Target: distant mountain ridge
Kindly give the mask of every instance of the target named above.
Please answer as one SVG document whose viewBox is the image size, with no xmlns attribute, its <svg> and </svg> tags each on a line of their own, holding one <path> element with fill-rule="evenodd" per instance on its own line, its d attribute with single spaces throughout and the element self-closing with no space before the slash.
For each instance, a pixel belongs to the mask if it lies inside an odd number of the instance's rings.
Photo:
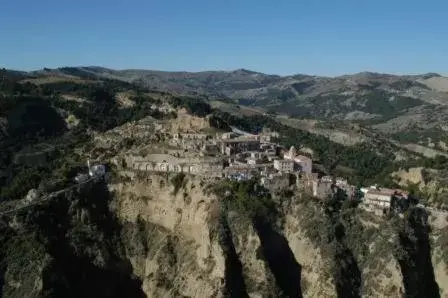
<svg viewBox="0 0 448 298">
<path fill-rule="evenodd" d="M 417 75 L 410 75 L 402 76 L 367 72 L 363 72 L 351 75 L 346 75 L 334 77 L 326 77 L 302 74 L 284 76 L 265 74 L 245 69 L 240 69 L 232 71 L 211 71 L 193 72 L 179 71 L 173 72 L 165 71 L 132 69 L 116 70 L 94 66 L 85 67 L 65 67 L 52 70 L 44 69 L 44 71 L 80 76 L 94 76 L 112 78 L 132 82 L 142 83 L 148 87 L 168 91 L 174 91 L 182 93 L 197 92 L 212 96 L 221 96 L 239 100 L 252 99 L 258 100 L 262 97 L 272 97 L 267 89 L 280 90 L 284 92 L 289 90 L 295 93 L 295 84 L 304 85 L 314 85 L 332 83 L 340 86 L 351 81 L 362 83 L 383 81 L 412 83 L 416 81 L 442 77 L 438 74 L 432 73 Z M 30 74 L 41 74 L 41 70 Z M 307 94 L 294 94 L 298 96 Z"/>
<path fill-rule="evenodd" d="M 45 69 L 28 73 L 29 76 L 65 76 L 90 79 L 112 79 L 139 84 L 151 89 L 192 96 L 198 96 L 212 100 L 225 100 L 234 104 L 252 107 L 269 112 L 309 119 L 316 119 L 324 121 L 346 121 L 359 123 L 377 131 L 386 133 L 398 139 L 404 139 L 426 146 L 445 147 L 444 143 L 439 144 L 440 140 L 448 144 L 448 78 L 436 73 L 430 73 L 414 75 L 401 75 L 367 72 L 331 77 L 300 74 L 284 76 L 265 74 L 245 69 L 230 71 L 177 72 L 131 69 L 117 70 L 96 66 L 64 67 L 56 69 Z"/>
</svg>

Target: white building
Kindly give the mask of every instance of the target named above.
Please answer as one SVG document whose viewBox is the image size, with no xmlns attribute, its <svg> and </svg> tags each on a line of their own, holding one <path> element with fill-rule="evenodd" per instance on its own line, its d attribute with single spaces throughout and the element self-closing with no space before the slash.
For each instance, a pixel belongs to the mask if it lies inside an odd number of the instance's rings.
<svg viewBox="0 0 448 298">
<path fill-rule="evenodd" d="M 391 207 L 391 203 L 393 196 L 398 197 L 407 198 L 409 193 L 399 190 L 395 189 L 379 188 L 378 186 L 360 190 L 364 192 L 364 202 L 367 206 L 372 207 L 384 209 L 388 209 Z"/>
<path fill-rule="evenodd" d="M 257 158 L 253 157 L 249 157 L 247 160 L 247 164 L 251 165 L 255 165 L 261 162 L 261 160 Z"/>
<path fill-rule="evenodd" d="M 261 135 L 260 138 L 260 142 L 263 143 L 270 143 L 271 141 L 271 136 L 269 135 Z"/>
<path fill-rule="evenodd" d="M 322 176 L 321 179 L 321 181 L 328 182 L 333 182 L 333 178 L 330 176 Z"/>
<path fill-rule="evenodd" d="M 299 155 L 294 158 L 294 162 L 299 165 L 303 173 L 312 173 L 312 160 L 308 157 L 300 155 Z"/>
<path fill-rule="evenodd" d="M 274 168 L 282 172 L 293 172 L 294 168 L 294 162 L 290 160 L 286 159 L 282 160 L 274 160 Z"/>
<path fill-rule="evenodd" d="M 348 185 L 348 181 L 345 179 L 341 177 L 337 177 L 336 180 L 336 185 L 339 187 L 347 186 Z"/>
<path fill-rule="evenodd" d="M 237 136 L 237 134 L 233 132 L 225 132 L 227 133 L 223 133 L 221 137 L 223 139 L 231 139 Z"/>
<path fill-rule="evenodd" d="M 253 158 L 259 159 L 263 157 L 264 156 L 263 152 L 260 152 L 256 151 L 254 152 L 250 152 L 250 157 Z"/>
<path fill-rule="evenodd" d="M 89 171 L 89 175 L 92 177 L 99 177 L 104 176 L 106 171 L 105 166 L 100 164 L 91 166 L 90 164 L 90 160 L 88 160 L 87 163 Z"/>
<path fill-rule="evenodd" d="M 152 104 L 150 108 L 153 110 L 157 110 L 164 113 L 168 113 L 176 110 L 170 106 L 170 105 L 166 103 L 162 103 L 161 105 L 153 104 Z"/>
<path fill-rule="evenodd" d="M 288 152 L 284 153 L 284 159 L 289 160 L 291 160 L 300 167 L 302 172 L 307 173 L 312 173 L 312 161 L 309 157 L 301 155 L 297 155 L 297 152 L 294 146 L 291 146 L 290 150 Z"/>
<path fill-rule="evenodd" d="M 284 159 L 291 160 L 295 159 L 294 158 L 297 154 L 296 150 L 294 146 L 291 146 L 290 150 L 288 152 L 284 153 Z"/>
</svg>

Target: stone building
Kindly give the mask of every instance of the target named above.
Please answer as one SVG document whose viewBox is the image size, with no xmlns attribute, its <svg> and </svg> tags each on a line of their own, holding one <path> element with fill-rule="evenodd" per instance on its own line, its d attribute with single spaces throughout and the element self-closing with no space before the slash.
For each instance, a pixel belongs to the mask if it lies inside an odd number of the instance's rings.
<svg viewBox="0 0 448 298">
<path fill-rule="evenodd" d="M 290 182 L 289 178 L 289 174 L 281 173 L 275 173 L 277 174 L 272 174 L 268 176 L 262 177 L 260 180 L 261 185 L 270 190 L 275 191 L 286 189 L 289 187 Z"/>
<path fill-rule="evenodd" d="M 274 160 L 274 168 L 278 170 L 279 171 L 289 173 L 289 172 L 293 172 L 294 168 L 294 162 L 290 160 L 287 160 L 283 159 L 285 160 Z"/>
<path fill-rule="evenodd" d="M 153 172 L 173 172 L 177 173 L 181 172 L 188 173 L 195 175 L 199 175 L 217 177 L 222 177 L 224 167 L 222 163 L 214 162 L 194 163 L 190 163 L 182 161 L 164 161 L 160 162 L 142 161 L 138 161 L 133 163 L 133 169 L 138 171 Z"/>
<path fill-rule="evenodd" d="M 237 134 L 233 132 L 225 132 L 227 133 L 223 133 L 221 137 L 223 139 L 231 139 L 237 136 Z"/>
<path fill-rule="evenodd" d="M 359 199 L 358 190 L 355 186 L 347 184 L 336 184 L 336 186 L 346 194 L 348 199 Z"/>
<path fill-rule="evenodd" d="M 367 207 L 371 207 L 383 209 L 389 209 L 391 204 L 392 197 L 395 192 L 394 190 L 389 190 L 385 189 L 381 190 L 373 189 L 369 189 L 366 193 L 364 197 L 364 203 Z"/>
<path fill-rule="evenodd" d="M 312 183 L 312 188 L 313 196 L 319 198 L 323 199 L 327 198 L 332 195 L 337 191 L 337 187 L 334 185 L 332 181 L 320 180 L 314 180 Z"/>
<path fill-rule="evenodd" d="M 255 165 L 243 164 L 231 164 L 231 165 L 225 168 L 224 169 L 224 175 L 225 177 L 229 177 L 237 175 L 244 175 L 252 177 L 252 176 L 259 175 L 263 172 L 267 172 L 272 168 L 272 164 L 259 164 Z"/>
<path fill-rule="evenodd" d="M 384 209 L 389 210 L 391 206 L 391 204 L 393 197 L 404 198 L 406 199 L 408 197 L 408 193 L 395 189 L 391 189 L 375 187 L 371 187 L 363 191 L 365 192 L 364 197 L 364 203 L 367 207 L 380 209 Z"/>
<path fill-rule="evenodd" d="M 166 113 L 174 112 L 175 110 L 174 108 L 167 103 L 163 102 L 165 103 L 157 104 L 152 104 L 150 108 L 153 110 L 158 110 L 159 112 Z"/>
<path fill-rule="evenodd" d="M 264 152 L 261 152 L 256 151 L 252 152 L 248 152 L 250 153 L 250 157 L 253 158 L 257 159 L 261 159 L 265 156 Z"/>
<path fill-rule="evenodd" d="M 270 135 L 270 136 L 278 138 L 281 135 L 277 132 L 272 130 L 271 128 L 267 127 L 263 127 L 261 134 L 264 135 Z"/>
<path fill-rule="evenodd" d="M 245 138 L 234 138 L 236 139 L 231 139 L 221 140 L 219 143 L 221 150 L 220 150 L 222 154 L 231 155 L 242 152 L 253 151 L 258 151 L 260 148 L 260 141 L 255 139 Z"/>
<path fill-rule="evenodd" d="M 250 157 L 248 158 L 247 159 L 247 164 L 252 165 L 254 165 L 262 163 L 262 160 L 259 158 L 254 157 Z"/>
<path fill-rule="evenodd" d="M 289 150 L 290 151 L 288 151 L 283 154 L 283 158 L 287 160 L 293 160 L 294 158 L 297 154 L 297 152 L 294 146 L 291 146 Z"/>
<path fill-rule="evenodd" d="M 174 141 L 187 140 L 206 140 L 211 138 L 211 136 L 207 134 L 197 133 L 177 133 L 173 134 L 173 139 Z"/>
<path fill-rule="evenodd" d="M 309 158 L 309 157 L 301 155 L 299 155 L 294 158 L 294 162 L 300 166 L 302 172 L 308 173 L 312 173 L 312 159 Z"/>
<path fill-rule="evenodd" d="M 346 179 L 339 177 L 338 176 L 335 180 L 336 185 L 339 187 L 344 187 L 348 185 L 348 181 Z"/>
<path fill-rule="evenodd" d="M 215 144 L 204 144 L 201 149 L 201 151 L 204 155 L 205 154 L 215 155 L 219 153 L 219 147 Z"/>
<path fill-rule="evenodd" d="M 318 174 L 316 173 L 299 173 L 297 176 L 297 181 L 296 183 L 298 188 L 311 193 L 313 192 L 313 182 L 318 181 Z"/>
<path fill-rule="evenodd" d="M 266 149 L 264 152 L 267 157 L 273 159 L 271 158 L 277 157 L 277 153 L 275 149 Z"/>
<path fill-rule="evenodd" d="M 333 182 L 333 177 L 331 176 L 322 176 L 320 180 L 326 182 Z"/>
<path fill-rule="evenodd" d="M 296 150 L 294 146 L 291 146 L 290 150 L 284 153 L 284 159 L 288 160 L 292 160 L 295 164 L 299 166 L 300 170 L 305 173 L 312 173 L 312 159 L 306 156 L 302 155 L 298 155 Z"/>
</svg>

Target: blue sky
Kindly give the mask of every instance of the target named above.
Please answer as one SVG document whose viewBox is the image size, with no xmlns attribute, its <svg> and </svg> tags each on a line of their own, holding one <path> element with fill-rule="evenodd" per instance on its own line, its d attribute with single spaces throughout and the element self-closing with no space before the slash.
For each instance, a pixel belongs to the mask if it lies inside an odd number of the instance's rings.
<svg viewBox="0 0 448 298">
<path fill-rule="evenodd" d="M 39 0 L 0 0 L 0 67 L 28 70 L 65 66 L 96 65 L 118 69 L 133 68 L 198 71 L 219 69 L 226 70 L 245 68 L 268 73 L 283 74 L 303 73 L 325 75 L 334 75 L 364 71 L 373 71 L 397 73 L 413 73 L 436 72 L 448 75 L 448 0 L 407 1 L 399 0 L 297 0 L 293 1 L 241 0 L 177 0 L 79 0 L 73 1 Z"/>
</svg>

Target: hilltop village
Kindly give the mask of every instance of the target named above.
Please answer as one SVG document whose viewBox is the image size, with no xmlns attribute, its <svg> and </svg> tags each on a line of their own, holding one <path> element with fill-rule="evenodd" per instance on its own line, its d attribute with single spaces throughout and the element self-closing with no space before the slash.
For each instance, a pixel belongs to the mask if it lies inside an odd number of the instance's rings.
<svg viewBox="0 0 448 298">
<path fill-rule="evenodd" d="M 126 176 L 133 177 L 138 173 L 151 172 L 181 173 L 199 176 L 205 180 L 225 178 L 238 181 L 253 179 L 258 179 L 261 185 L 273 192 L 291 191 L 296 189 L 307 192 L 316 198 L 325 199 L 332 195 L 337 195 L 341 198 L 346 199 L 361 200 L 361 206 L 367 210 L 380 214 L 394 210 L 399 212 L 404 210 L 408 204 L 408 193 L 398 189 L 389 189 L 372 186 L 359 189 L 348 183 L 346 179 L 339 177 L 321 176 L 313 169 L 313 161 L 310 154 L 299 152 L 295 147 L 285 148 L 275 141 L 281 136 L 276 132 L 265 127 L 259 134 L 251 134 L 232 127 L 232 131 L 219 131 L 208 126 L 209 119 L 191 116 L 184 110 L 179 110 L 177 114 L 177 120 L 157 120 L 150 117 L 124 126 L 109 132 L 107 136 L 97 136 L 97 142 L 114 143 L 114 137 L 119 138 L 124 135 L 137 138 L 146 145 L 135 150 L 128 151 L 113 158 L 113 162 Z M 165 105 L 158 108 L 168 113 L 173 113 L 174 109 Z"/>
<path fill-rule="evenodd" d="M 438 291 L 437 284 L 444 285 L 447 257 L 444 253 L 448 225 L 446 213 L 426 212 L 421 208 L 406 208 L 414 199 L 404 191 L 375 186 L 363 188 L 351 181 L 367 181 L 372 178 L 371 167 L 383 168 L 382 158 L 371 158 L 362 147 L 352 153 L 338 148 L 336 144 L 278 123 L 274 115 L 258 117 L 259 113 L 241 106 L 239 111 L 221 109 L 213 102 L 161 93 L 112 93 L 107 96 L 95 89 L 82 104 L 55 98 L 42 98 L 43 103 L 21 106 L 21 96 L 14 103 L 25 113 L 20 117 L 31 121 L 7 140 L 18 145 L 9 148 L 4 181 L 10 183 L 2 188 L 0 210 L 4 287 L 3 296 L 27 297 L 52 293 L 59 297 L 74 292 L 76 297 L 95 296 L 116 292 L 120 296 L 152 297 L 175 296 L 191 297 L 244 296 L 377 297 L 420 296 L 413 286 L 433 284 L 434 294 Z M 236 286 L 247 283 L 247 290 L 234 292 L 236 274 L 238 279 Z M 74 125 L 69 128 L 53 131 L 58 122 Z M 334 177 L 327 176 L 336 160 L 339 164 Z M 54 112 L 41 114 L 43 105 Z M 136 296 L 131 288 L 146 294 Z M 37 134 L 28 144 L 29 133 Z M 387 171 L 380 177 L 387 183 Z M 40 138 L 44 127 L 48 136 Z M 359 167 L 347 160 L 359 161 Z M 79 280 L 79 271 L 87 278 Z M 422 293 L 432 293 L 425 286 Z M 62 109 L 58 112 L 51 104 Z"/>
</svg>

